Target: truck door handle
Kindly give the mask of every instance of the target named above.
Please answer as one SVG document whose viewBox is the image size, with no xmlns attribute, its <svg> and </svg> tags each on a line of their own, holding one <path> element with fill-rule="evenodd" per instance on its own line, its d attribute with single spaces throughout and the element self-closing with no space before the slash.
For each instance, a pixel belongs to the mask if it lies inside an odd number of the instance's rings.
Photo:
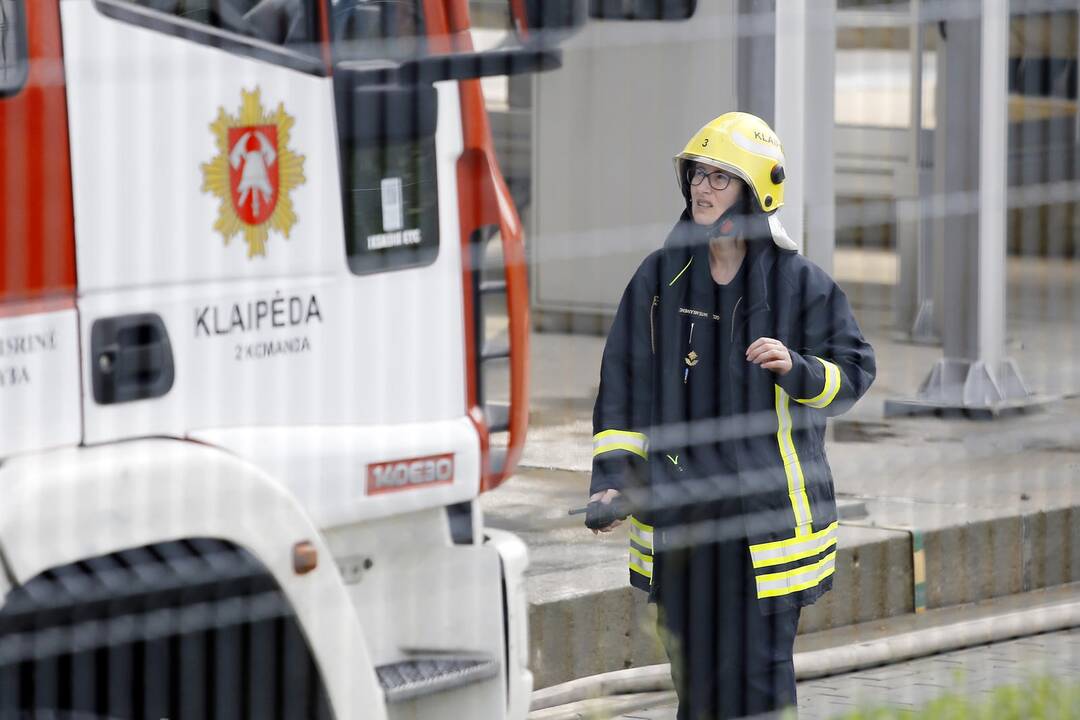
<svg viewBox="0 0 1080 720">
<path fill-rule="evenodd" d="M 91 353 L 94 399 L 98 404 L 111 404 L 163 396 L 171 389 L 175 376 L 173 357 L 167 330 L 159 315 L 148 313 L 99 319 L 94 322 L 91 333 Z"/>
</svg>

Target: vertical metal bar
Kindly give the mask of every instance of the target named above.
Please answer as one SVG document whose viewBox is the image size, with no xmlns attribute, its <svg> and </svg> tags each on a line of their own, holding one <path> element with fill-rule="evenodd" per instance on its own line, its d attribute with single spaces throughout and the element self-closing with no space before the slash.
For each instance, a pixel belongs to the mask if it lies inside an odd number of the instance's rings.
<svg viewBox="0 0 1080 720">
<path fill-rule="evenodd" d="M 909 30 L 910 70 L 910 127 L 911 157 L 915 189 L 917 198 L 918 183 L 919 153 L 921 146 L 921 131 L 923 106 L 922 99 L 923 53 L 924 45 L 921 18 L 921 0 L 910 0 Z"/>
<path fill-rule="evenodd" d="M 908 17 L 909 41 L 909 122 L 907 161 L 909 185 L 906 191 L 897 192 L 897 247 L 899 267 L 896 289 L 896 319 L 898 330 L 909 332 L 914 340 L 932 340 L 933 332 L 931 318 L 927 318 L 932 304 L 932 249 L 927 240 L 929 232 L 923 219 L 926 215 L 925 193 L 928 189 L 922 175 L 922 104 L 924 35 L 921 20 L 921 0 L 910 0 Z"/>
<path fill-rule="evenodd" d="M 1008 0 L 984 0 L 981 25 L 979 209 L 978 214 L 979 242 L 978 285 L 978 333 L 979 357 L 995 377 L 998 372 L 1004 356 L 1006 241 L 1006 210 L 1008 106 L 1009 8 Z"/>
<path fill-rule="evenodd" d="M 923 147 L 923 91 L 925 34 L 922 22 L 922 0 L 910 0 L 911 10 L 910 44 L 912 57 L 911 81 L 911 165 L 913 184 L 913 194 L 918 212 L 913 221 L 917 243 L 916 321 L 926 305 L 932 301 L 932 247 L 929 242 L 927 226 L 923 219 L 926 215 L 927 208 L 924 200 L 926 192 L 922 169 Z"/>
<path fill-rule="evenodd" d="M 178 639 L 179 647 L 178 660 L 179 666 L 179 704 L 177 720 L 197 720 L 209 716 L 208 699 L 208 688 L 206 682 L 207 653 L 208 645 L 206 632 L 186 632 L 182 632 Z M 208 619 L 209 611 L 203 610 L 200 615 Z"/>
<path fill-rule="evenodd" d="M 275 660 L 280 650 L 277 640 L 277 631 L 282 621 L 277 619 L 263 619 L 247 623 L 246 641 L 248 646 L 248 661 L 244 671 L 250 677 L 247 686 L 247 716 L 254 718 L 275 718 L 281 678 L 275 671 Z M 254 599 L 245 599 L 245 605 L 248 612 L 253 612 L 255 605 Z"/>
<path fill-rule="evenodd" d="M 936 305 L 934 323 L 937 333 L 942 333 L 944 304 L 946 288 L 944 266 L 946 215 L 946 177 L 947 135 L 945 131 L 947 123 L 946 113 L 948 108 L 947 59 L 946 39 L 943 31 L 944 23 L 933 25 L 933 31 L 936 35 L 934 105 L 934 124 L 932 158 L 932 176 L 931 199 L 928 209 L 931 213 L 930 230 L 933 261 L 940 270 L 933 279 L 933 295 Z"/>
</svg>

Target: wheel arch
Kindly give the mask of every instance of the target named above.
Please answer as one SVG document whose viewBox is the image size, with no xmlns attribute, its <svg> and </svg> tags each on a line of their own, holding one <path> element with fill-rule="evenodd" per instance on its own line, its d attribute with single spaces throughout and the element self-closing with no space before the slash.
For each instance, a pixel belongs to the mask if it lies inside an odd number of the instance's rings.
<svg viewBox="0 0 1080 720">
<path fill-rule="evenodd" d="M 9 459 L 0 468 L 0 543 L 11 580 L 20 585 L 46 570 L 88 558 L 168 541 L 202 537 L 217 538 L 247 549 L 265 566 L 292 605 L 317 662 L 337 717 L 352 717 L 361 707 L 368 718 L 386 717 L 381 693 L 359 622 L 337 568 L 319 532 L 286 487 L 250 463 L 220 449 L 192 441 L 148 439 L 83 448 L 70 448 Z M 293 569 L 293 546 L 304 540 L 315 546 L 319 561 L 316 569 L 299 576 Z"/>
</svg>

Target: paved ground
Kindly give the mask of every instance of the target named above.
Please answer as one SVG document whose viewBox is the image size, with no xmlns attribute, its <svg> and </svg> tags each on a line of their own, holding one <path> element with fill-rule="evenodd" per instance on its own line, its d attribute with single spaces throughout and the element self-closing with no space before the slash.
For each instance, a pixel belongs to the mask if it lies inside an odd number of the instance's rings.
<svg viewBox="0 0 1080 720">
<path fill-rule="evenodd" d="M 962 696 L 977 701 L 991 695 L 996 688 L 1023 683 L 1031 678 L 1052 677 L 1076 681 L 1080 676 L 1080 628 L 963 650 L 907 662 L 799 684 L 799 720 L 822 720 L 841 717 L 857 709 L 888 706 L 915 710 L 944 695 Z M 645 707 L 616 716 L 620 720 L 675 720 L 675 707 L 672 694 Z"/>
<path fill-rule="evenodd" d="M 1005 685 L 1021 684 L 1031 679 L 1050 676 L 1075 681 L 1080 677 L 1080 628 L 967 649 L 941 655 L 836 677 L 806 682 L 800 685 L 800 719 L 807 720 L 830 718 L 859 706 L 887 705 L 905 707 L 919 707 L 943 695 L 954 694 L 978 701 Z"/>
</svg>

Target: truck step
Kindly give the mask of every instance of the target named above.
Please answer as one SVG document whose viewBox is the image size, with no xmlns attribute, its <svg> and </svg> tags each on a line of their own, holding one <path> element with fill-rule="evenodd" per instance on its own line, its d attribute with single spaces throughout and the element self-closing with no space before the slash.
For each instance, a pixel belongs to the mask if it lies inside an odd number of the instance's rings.
<svg viewBox="0 0 1080 720">
<path fill-rule="evenodd" d="M 442 692 L 496 677 L 500 671 L 497 660 L 489 656 L 441 656 L 419 657 L 377 667 L 376 671 L 388 703 L 403 702 L 427 695 Z"/>
</svg>

